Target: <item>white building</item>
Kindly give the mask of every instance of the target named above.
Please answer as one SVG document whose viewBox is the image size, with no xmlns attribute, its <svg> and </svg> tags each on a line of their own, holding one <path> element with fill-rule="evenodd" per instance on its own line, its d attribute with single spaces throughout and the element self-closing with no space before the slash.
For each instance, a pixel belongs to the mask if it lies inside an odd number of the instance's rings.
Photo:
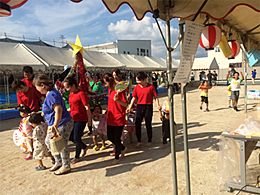
<svg viewBox="0 0 260 195">
<path fill-rule="evenodd" d="M 207 52 L 208 57 L 196 58 L 195 58 L 192 69 L 192 71 L 195 75 L 195 79 L 198 80 L 199 78 L 199 74 L 203 69 L 207 74 L 208 70 L 215 70 L 218 74 L 218 78 L 221 80 L 225 80 L 229 67 L 229 65 L 233 65 L 237 72 L 244 72 L 244 62 L 243 53 L 241 49 L 240 50 L 239 54 L 234 58 L 236 59 L 229 59 L 225 57 L 219 46 L 218 46 L 214 48 L 215 49 Z M 249 67 L 249 66 L 250 65 L 246 64 L 248 76 L 248 79 L 252 78 L 251 77 L 251 73 L 255 68 L 257 72 L 260 72 L 260 67 L 258 66 Z"/>
<path fill-rule="evenodd" d="M 145 56 L 152 56 L 151 49 L 151 40 L 118 40 L 115 42 L 109 43 L 84 47 L 87 51 L 96 51 L 101 52 L 114 53 L 127 54 Z"/>
</svg>

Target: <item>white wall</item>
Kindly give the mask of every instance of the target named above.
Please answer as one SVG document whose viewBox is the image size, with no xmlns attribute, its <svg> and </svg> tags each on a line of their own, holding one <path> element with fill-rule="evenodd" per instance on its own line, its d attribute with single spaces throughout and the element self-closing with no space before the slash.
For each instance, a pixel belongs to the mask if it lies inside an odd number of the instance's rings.
<svg viewBox="0 0 260 195">
<path fill-rule="evenodd" d="M 219 66 L 219 69 L 222 69 L 229 68 L 229 64 L 232 63 L 238 63 L 242 62 L 242 51 L 240 48 L 240 53 L 234 58 L 236 59 L 230 59 L 230 60 L 224 56 L 224 55 L 221 49 L 219 51 L 221 52 L 217 52 L 219 47 L 216 47 L 215 50 L 208 51 L 208 58 L 213 59 L 215 57 Z"/>
<path fill-rule="evenodd" d="M 151 40 L 118 40 L 117 43 L 118 49 L 118 53 L 126 54 L 147 56 L 148 53 L 148 56 L 152 56 L 151 51 Z M 141 49 L 145 51 L 142 53 L 141 54 Z M 138 52 L 137 50 L 139 50 L 139 54 Z"/>
</svg>

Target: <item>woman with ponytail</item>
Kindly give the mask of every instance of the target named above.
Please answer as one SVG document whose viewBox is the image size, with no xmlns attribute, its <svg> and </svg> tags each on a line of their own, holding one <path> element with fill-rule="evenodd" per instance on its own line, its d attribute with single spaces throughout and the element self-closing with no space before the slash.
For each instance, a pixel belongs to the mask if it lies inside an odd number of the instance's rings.
<svg viewBox="0 0 260 195">
<path fill-rule="evenodd" d="M 115 159 L 112 161 L 111 165 L 116 165 L 125 154 L 127 149 L 121 142 L 121 137 L 123 129 L 126 123 L 125 114 L 127 104 L 128 106 L 125 91 L 121 92 L 119 92 L 115 91 L 115 87 L 116 83 L 112 74 L 108 73 L 106 73 L 103 78 L 104 83 L 105 85 L 108 89 L 109 98 L 108 99 L 107 120 L 107 134 L 108 138 L 115 146 Z"/>
</svg>

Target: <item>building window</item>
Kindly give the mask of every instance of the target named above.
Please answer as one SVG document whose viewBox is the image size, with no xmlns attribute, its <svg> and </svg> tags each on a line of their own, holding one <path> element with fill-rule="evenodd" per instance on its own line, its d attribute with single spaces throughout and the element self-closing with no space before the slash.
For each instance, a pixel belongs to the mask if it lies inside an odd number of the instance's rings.
<svg viewBox="0 0 260 195">
<path fill-rule="evenodd" d="M 141 49 L 140 48 L 141 56 L 145 56 L 145 49 Z"/>
<path fill-rule="evenodd" d="M 126 51 L 123 51 L 123 54 L 126 54 Z"/>
<path fill-rule="evenodd" d="M 234 68 L 242 68 L 242 62 L 238 63 L 229 63 L 229 65 L 233 65 Z"/>
<path fill-rule="evenodd" d="M 129 50 L 127 53 L 128 54 L 130 54 Z"/>
<path fill-rule="evenodd" d="M 149 50 L 147 48 L 147 56 L 149 56 Z"/>
<path fill-rule="evenodd" d="M 139 55 L 139 48 L 137 48 L 137 55 Z"/>
</svg>

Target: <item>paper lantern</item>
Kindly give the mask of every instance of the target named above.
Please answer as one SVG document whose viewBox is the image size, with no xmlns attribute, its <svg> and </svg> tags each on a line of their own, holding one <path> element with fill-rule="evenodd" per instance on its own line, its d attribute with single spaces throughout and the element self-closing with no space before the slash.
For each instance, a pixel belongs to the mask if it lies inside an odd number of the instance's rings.
<svg viewBox="0 0 260 195">
<path fill-rule="evenodd" d="M 83 0 L 71 0 L 72 2 L 77 3 L 81 2 Z"/>
<path fill-rule="evenodd" d="M 228 56 L 228 59 L 233 59 L 239 54 L 240 50 L 240 45 L 237 41 L 233 40 L 229 40 L 228 42 L 233 53 L 232 55 Z"/>
<path fill-rule="evenodd" d="M 202 34 L 200 40 L 200 46 L 204 48 L 206 49 L 204 50 L 212 50 L 220 43 L 222 34 L 221 29 L 213 24 L 207 24 L 203 29 Z"/>
<path fill-rule="evenodd" d="M 11 9 L 15 9 L 20 7 L 28 1 L 29 0 L 1 0 L 0 3 L 0 17 L 6 17 L 11 15 Z"/>
</svg>

